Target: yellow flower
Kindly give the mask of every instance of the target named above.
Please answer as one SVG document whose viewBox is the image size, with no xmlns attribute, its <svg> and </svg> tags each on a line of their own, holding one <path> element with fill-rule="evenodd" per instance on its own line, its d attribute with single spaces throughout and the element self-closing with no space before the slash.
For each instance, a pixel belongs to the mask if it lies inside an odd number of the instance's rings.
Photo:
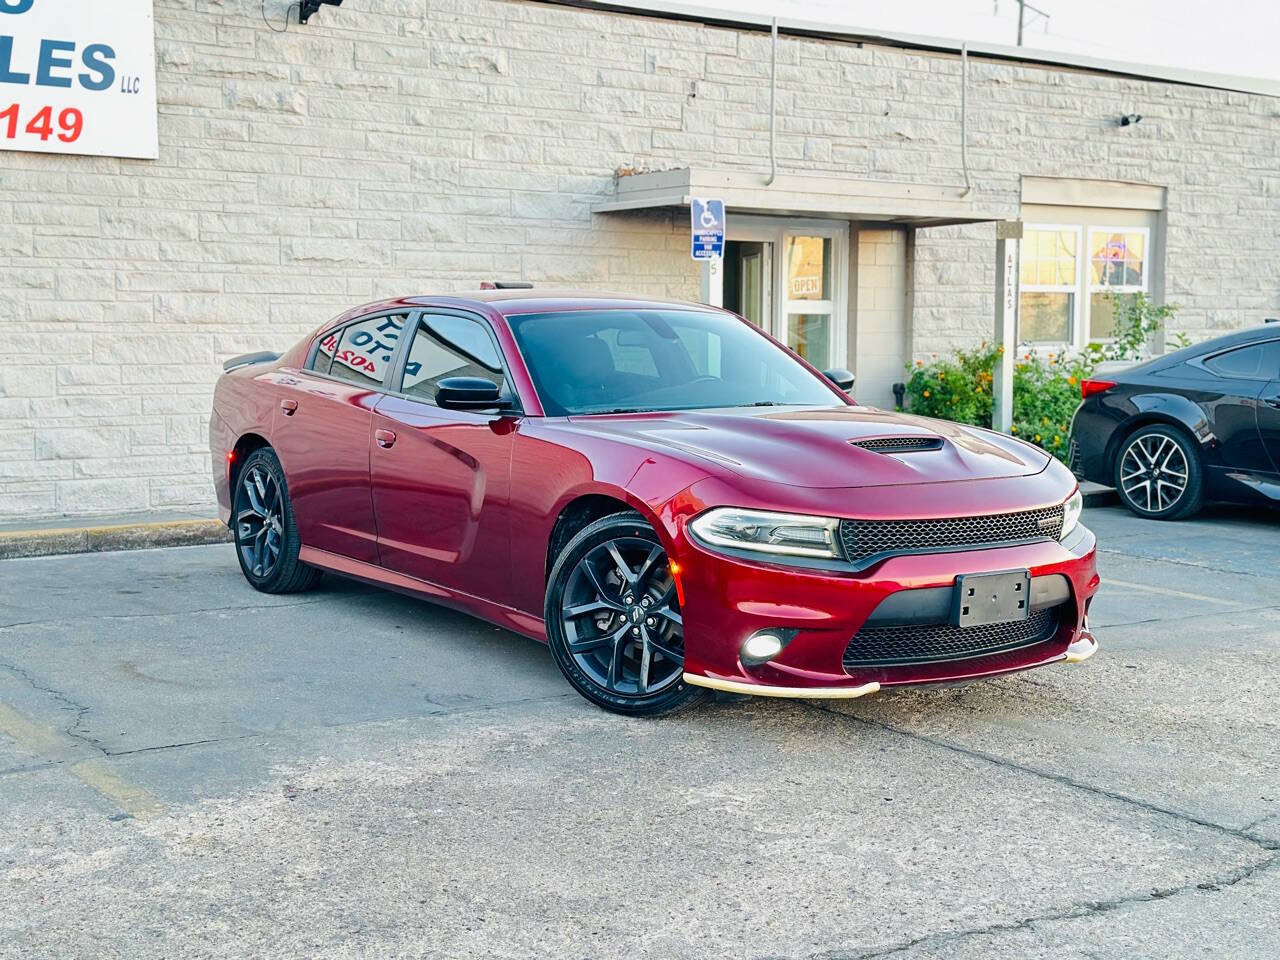
<svg viewBox="0 0 1280 960">
<path fill-rule="evenodd" d="M 1040 434 L 1035 434 L 1034 438 L 1035 442 L 1039 443 L 1042 439 Z"/>
<path fill-rule="evenodd" d="M 1047 416 L 1043 416 L 1042 419 L 1042 424 L 1047 424 L 1049 423 L 1049 419 Z"/>
<path fill-rule="evenodd" d="M 1011 433 L 1015 434 L 1017 433 L 1017 429 L 1016 425 L 1012 425 L 1010 429 L 1011 429 Z"/>
<path fill-rule="evenodd" d="M 1060 444 L 1060 437 L 1059 435 L 1055 435 L 1053 441 L 1054 445 L 1056 446 Z"/>
<path fill-rule="evenodd" d="M 1004 345 L 1000 345 L 998 348 L 998 353 L 1003 356 L 1004 350 Z"/>
<path fill-rule="evenodd" d="M 919 368 L 923 367 L 923 361 L 918 359 L 914 362 L 916 363 L 916 367 Z"/>
<path fill-rule="evenodd" d="M 1077 381 L 1075 377 L 1071 376 L 1072 377 L 1068 377 L 1068 384 L 1073 387 L 1077 385 Z"/>
<path fill-rule="evenodd" d="M 930 392 L 927 388 L 923 392 L 923 396 L 926 398 L 930 397 Z"/>
</svg>

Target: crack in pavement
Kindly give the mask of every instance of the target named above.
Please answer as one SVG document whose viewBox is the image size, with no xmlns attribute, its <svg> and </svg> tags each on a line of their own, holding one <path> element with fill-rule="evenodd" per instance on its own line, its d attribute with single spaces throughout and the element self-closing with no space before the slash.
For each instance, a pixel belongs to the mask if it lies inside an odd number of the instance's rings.
<svg viewBox="0 0 1280 960">
<path fill-rule="evenodd" d="M 104 614 L 56 619 L 41 619 L 0 624 L 0 630 L 29 626 L 46 625 L 52 626 L 70 624 L 84 621 L 149 619 L 163 617 L 178 617 L 209 613 L 226 613 L 233 610 L 236 614 L 262 612 L 277 609 L 284 609 L 335 601 L 338 597 L 319 597 L 314 599 L 284 603 L 262 604 L 233 608 L 226 604 L 216 607 L 185 610 L 150 612 L 131 614 Z"/>
<path fill-rule="evenodd" d="M 1233 577 L 1247 576 L 1267 581 L 1271 579 L 1270 574 L 1258 574 L 1246 571 L 1223 571 L 1220 566 L 1187 560 L 1167 557 L 1155 557 L 1144 555 L 1128 553 L 1123 551 L 1109 548 L 1097 548 L 1097 554 L 1119 557 L 1126 559 L 1147 562 L 1154 564 L 1170 564 L 1190 567 L 1199 570 L 1206 570 L 1227 575 Z"/>
<path fill-rule="evenodd" d="M 62 731 L 68 737 L 87 746 L 103 755 L 109 755 L 106 749 L 93 739 L 84 728 L 84 719 L 91 710 L 90 706 L 80 703 L 64 692 L 53 687 L 42 684 L 27 670 L 15 664 L 0 661 L 0 669 L 6 669 L 37 692 L 44 693 L 63 705 L 67 709 L 74 710 L 75 714 L 72 720 Z"/>
<path fill-rule="evenodd" d="M 435 709 L 420 713 L 386 716 L 324 724 L 287 730 L 255 732 L 229 736 L 161 744 L 116 751 L 93 744 L 105 758 L 112 759 L 147 753 L 182 749 L 190 747 L 251 740 L 280 739 L 291 737 L 303 737 L 316 730 L 341 730 L 380 724 L 407 722 L 426 719 L 435 719 L 496 710 L 523 705 L 557 701 L 577 696 L 572 690 L 561 693 L 511 699 L 482 704 L 473 704 L 452 708 Z M 0 776 L 31 772 L 79 762 L 75 759 L 55 759 L 36 764 L 0 769 Z"/>
<path fill-rule="evenodd" d="M 1167 622 L 1183 622 L 1206 618 L 1224 619 L 1239 614 L 1247 614 L 1280 608 L 1279 604 L 1264 604 L 1257 606 L 1235 606 L 1225 609 L 1206 612 L 1172 616 L 1161 616 L 1128 621 L 1103 622 L 1100 618 L 1093 629 L 1131 626 Z"/>
<path fill-rule="evenodd" d="M 1266 850 L 1280 850 L 1280 842 L 1257 836 L 1239 829 L 1197 817 L 1191 814 L 1073 779 L 1065 775 L 1033 767 L 999 756 L 877 721 L 844 713 L 819 704 L 805 703 L 808 709 L 827 714 L 847 722 L 874 727 L 972 758 L 982 760 L 993 765 L 1025 773 L 1085 792 L 1110 799 L 1233 837 L 1257 845 Z"/>
<path fill-rule="evenodd" d="M 1039 923 L 1100 915 L 1133 904 L 1161 900 L 1195 890 L 1216 891 L 1236 885 L 1280 863 L 1280 854 L 1273 854 L 1220 876 L 1103 901 L 1081 901 L 1055 912 L 958 931 L 930 934 L 902 943 L 859 952 L 836 950 L 806 955 L 805 960 L 869 960 L 901 954 L 922 946 L 938 946 L 970 938 L 1030 929 Z M 1063 775 L 1039 769 L 988 753 L 896 727 L 890 724 L 849 715 L 822 705 L 806 703 L 808 709 L 827 714 L 844 721 L 873 727 L 969 757 L 1052 781 L 1063 785 L 1227 835 L 1233 838 L 1254 844 L 1267 851 L 1280 850 L 1280 843 L 1254 835 L 1248 831 L 1276 815 L 1269 814 L 1238 829 L 1079 781 Z"/>
<path fill-rule="evenodd" d="M 1152 889 L 1143 893 L 1101 901 L 1082 901 L 1055 912 L 963 930 L 925 935 L 900 944 L 860 952 L 830 951 L 807 955 L 805 960 L 872 960 L 904 953 L 922 946 L 934 947 L 967 939 L 1032 929 L 1036 924 L 1102 915 L 1131 905 L 1162 900 L 1195 890 L 1215 892 L 1247 880 L 1280 863 L 1280 856 L 1270 856 L 1216 878 L 1188 882 L 1178 886 Z"/>
</svg>

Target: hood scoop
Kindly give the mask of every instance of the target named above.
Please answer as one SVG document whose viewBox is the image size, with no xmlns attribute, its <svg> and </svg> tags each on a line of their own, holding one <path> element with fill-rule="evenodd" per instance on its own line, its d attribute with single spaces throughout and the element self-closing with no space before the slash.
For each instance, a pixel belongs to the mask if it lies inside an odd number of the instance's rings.
<svg viewBox="0 0 1280 960">
<path fill-rule="evenodd" d="M 854 441 L 849 441 L 852 445 L 875 452 L 886 454 L 893 454 L 941 450 L 944 440 L 940 437 L 914 436 L 902 436 L 900 437 L 880 437 Z"/>
</svg>

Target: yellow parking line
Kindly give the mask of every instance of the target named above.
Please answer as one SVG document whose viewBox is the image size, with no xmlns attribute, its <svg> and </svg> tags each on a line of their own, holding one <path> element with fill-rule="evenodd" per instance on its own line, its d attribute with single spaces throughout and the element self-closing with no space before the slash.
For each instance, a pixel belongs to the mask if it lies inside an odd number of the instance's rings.
<svg viewBox="0 0 1280 960">
<path fill-rule="evenodd" d="M 1119 580 L 1108 577 L 1103 577 L 1103 585 L 1110 585 L 1163 595 L 1170 596 L 1227 606 L 1244 606 L 1239 602 L 1193 593 Z"/>
<path fill-rule="evenodd" d="M 103 758 L 92 758 L 72 765 L 70 769 L 73 774 L 99 793 L 116 804 L 120 809 L 138 819 L 148 819 L 164 813 L 164 807 L 152 794 L 112 770 Z"/>
<path fill-rule="evenodd" d="M 103 757 L 96 757 L 66 764 L 65 769 L 125 812 L 138 819 L 148 819 L 164 812 L 164 807 L 152 794 L 112 770 Z M 32 720 L 3 702 L 0 702 L 0 732 L 7 735 L 23 748 L 46 760 L 56 762 L 71 760 L 82 746 L 74 738 Z"/>
</svg>

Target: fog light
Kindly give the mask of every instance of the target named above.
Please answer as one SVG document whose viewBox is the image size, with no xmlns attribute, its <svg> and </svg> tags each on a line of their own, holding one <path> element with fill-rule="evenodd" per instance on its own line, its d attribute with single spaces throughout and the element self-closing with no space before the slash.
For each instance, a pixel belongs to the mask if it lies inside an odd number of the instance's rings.
<svg viewBox="0 0 1280 960">
<path fill-rule="evenodd" d="M 792 630 L 763 630 L 756 634 L 751 634 L 742 645 L 741 660 L 745 667 L 758 667 L 763 663 L 767 663 L 782 652 L 782 647 L 790 643 Z"/>
<path fill-rule="evenodd" d="M 782 642 L 780 638 L 772 634 L 765 633 L 754 635 L 747 640 L 742 651 L 750 658 L 760 660 L 767 660 L 777 655 L 782 650 Z"/>
</svg>

